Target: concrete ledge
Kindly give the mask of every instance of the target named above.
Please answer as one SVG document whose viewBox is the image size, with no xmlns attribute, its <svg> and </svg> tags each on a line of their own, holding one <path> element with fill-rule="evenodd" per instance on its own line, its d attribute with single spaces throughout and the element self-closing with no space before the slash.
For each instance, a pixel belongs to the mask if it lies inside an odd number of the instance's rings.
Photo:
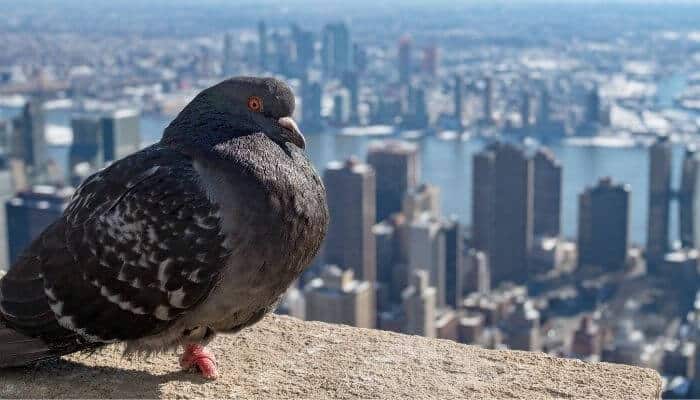
<svg viewBox="0 0 700 400">
<path fill-rule="evenodd" d="M 552 357 L 538 353 L 485 350 L 448 341 L 297 320 L 289 317 L 269 316 L 259 324 L 236 336 L 219 336 L 211 346 L 218 359 L 221 376 L 216 382 L 206 382 L 191 374 L 179 371 L 176 354 L 162 354 L 143 360 L 124 360 L 115 346 L 88 357 L 83 355 L 67 357 L 63 360 L 25 369 L 0 370 L 0 397 L 47 398 L 172 398 L 223 397 L 259 398 L 516 398 L 660 399 L 661 383 L 659 375 L 653 370 L 603 363 L 589 363 Z"/>
</svg>

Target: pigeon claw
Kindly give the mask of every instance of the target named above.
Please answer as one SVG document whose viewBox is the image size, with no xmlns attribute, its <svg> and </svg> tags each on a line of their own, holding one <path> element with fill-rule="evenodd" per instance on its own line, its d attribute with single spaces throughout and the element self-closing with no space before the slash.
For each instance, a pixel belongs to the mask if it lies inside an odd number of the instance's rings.
<svg viewBox="0 0 700 400">
<path fill-rule="evenodd" d="M 218 378 L 218 372 L 215 356 L 203 346 L 198 344 L 187 344 L 185 347 L 185 351 L 180 359 L 180 365 L 185 370 L 192 370 L 196 369 L 205 379 L 214 380 Z"/>
</svg>

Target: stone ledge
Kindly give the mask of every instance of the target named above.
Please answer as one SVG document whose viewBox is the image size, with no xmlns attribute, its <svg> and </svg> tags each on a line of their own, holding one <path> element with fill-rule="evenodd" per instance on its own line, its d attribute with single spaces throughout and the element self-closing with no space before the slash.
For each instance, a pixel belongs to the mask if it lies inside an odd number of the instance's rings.
<svg viewBox="0 0 700 400">
<path fill-rule="evenodd" d="M 449 341 L 305 321 L 270 315 L 257 325 L 236 336 L 220 336 L 210 346 L 218 358 L 221 376 L 218 381 L 206 382 L 192 374 L 179 371 L 176 354 L 161 354 L 145 360 L 124 360 L 115 346 L 91 356 L 78 355 L 33 368 L 0 370 L 0 398 L 16 397 L 31 398 L 232 398 L 440 398 L 602 398 L 659 399 L 661 391 L 661 379 L 654 370 L 603 363 L 592 363 L 556 358 L 539 353 L 486 350 Z"/>
</svg>

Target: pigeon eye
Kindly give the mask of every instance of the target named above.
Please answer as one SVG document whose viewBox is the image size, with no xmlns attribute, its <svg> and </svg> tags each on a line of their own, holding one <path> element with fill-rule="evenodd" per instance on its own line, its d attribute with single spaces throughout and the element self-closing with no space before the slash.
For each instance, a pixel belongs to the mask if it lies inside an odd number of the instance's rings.
<svg viewBox="0 0 700 400">
<path fill-rule="evenodd" d="M 261 98 L 257 96 L 250 96 L 247 101 L 247 105 L 250 110 L 254 112 L 261 112 L 263 107 L 263 102 Z"/>
</svg>

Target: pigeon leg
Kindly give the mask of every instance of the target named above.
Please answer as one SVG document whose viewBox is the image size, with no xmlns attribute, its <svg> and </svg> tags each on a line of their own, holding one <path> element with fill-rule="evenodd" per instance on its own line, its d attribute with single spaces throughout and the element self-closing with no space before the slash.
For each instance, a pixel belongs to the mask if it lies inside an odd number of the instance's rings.
<svg viewBox="0 0 700 400">
<path fill-rule="evenodd" d="M 185 351 L 180 359 L 180 364 L 183 369 L 188 370 L 195 368 L 200 372 L 205 379 L 215 380 L 218 376 L 216 361 L 214 355 L 203 346 L 199 344 L 187 344 L 185 347 Z"/>
</svg>

